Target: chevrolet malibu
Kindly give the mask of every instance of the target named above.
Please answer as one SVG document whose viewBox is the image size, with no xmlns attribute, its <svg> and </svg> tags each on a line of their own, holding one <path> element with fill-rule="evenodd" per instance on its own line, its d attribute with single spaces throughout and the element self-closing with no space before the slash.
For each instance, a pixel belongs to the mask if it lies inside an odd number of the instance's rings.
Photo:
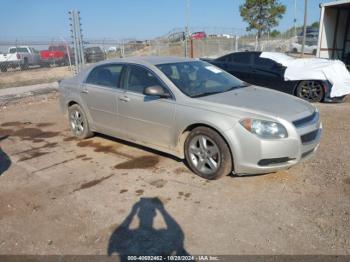
<svg viewBox="0 0 350 262">
<path fill-rule="evenodd" d="M 239 175 L 268 173 L 287 168 L 311 156 L 318 147 L 322 130 L 318 109 L 307 102 L 287 94 L 247 84 L 224 71 L 206 62 L 192 59 L 165 57 L 145 57 L 110 60 L 96 64 L 70 79 L 63 80 L 60 84 L 60 105 L 63 112 L 68 112 L 69 125 L 74 136 L 83 139 L 92 136 L 94 132 L 102 133 L 168 153 L 186 161 L 193 172 L 207 179 L 216 179 L 232 172 Z"/>
</svg>

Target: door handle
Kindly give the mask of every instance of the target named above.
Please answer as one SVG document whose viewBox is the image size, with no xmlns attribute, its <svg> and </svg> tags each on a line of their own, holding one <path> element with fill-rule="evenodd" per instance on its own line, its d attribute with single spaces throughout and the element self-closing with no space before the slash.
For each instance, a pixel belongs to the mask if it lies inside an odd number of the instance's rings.
<svg viewBox="0 0 350 262">
<path fill-rule="evenodd" d="M 84 89 L 80 91 L 82 92 L 80 93 L 88 94 L 90 92 L 86 89 Z"/>
<path fill-rule="evenodd" d="M 126 96 L 121 96 L 120 95 L 119 100 L 126 102 L 129 102 L 130 100 L 130 98 Z"/>
</svg>

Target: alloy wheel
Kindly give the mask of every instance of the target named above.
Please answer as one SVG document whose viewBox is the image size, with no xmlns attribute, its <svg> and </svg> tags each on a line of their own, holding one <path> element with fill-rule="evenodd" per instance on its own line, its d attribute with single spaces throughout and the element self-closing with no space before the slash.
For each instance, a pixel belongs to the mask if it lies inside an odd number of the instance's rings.
<svg viewBox="0 0 350 262">
<path fill-rule="evenodd" d="M 314 102 L 318 102 L 322 100 L 323 96 L 323 88 L 321 84 L 321 83 L 314 81 L 302 81 L 299 86 L 298 91 L 298 95 L 299 97 L 308 101 Z"/>
<path fill-rule="evenodd" d="M 70 112 L 70 122 L 71 128 L 75 136 L 79 136 L 83 133 L 84 129 L 84 120 L 81 112 L 77 110 L 74 110 Z"/>
<path fill-rule="evenodd" d="M 197 135 L 191 140 L 188 148 L 189 152 L 190 160 L 194 167 L 199 171 L 204 174 L 210 175 L 216 172 L 220 166 L 221 162 L 221 158 L 219 148 L 213 140 L 208 137 L 204 135 Z"/>
</svg>

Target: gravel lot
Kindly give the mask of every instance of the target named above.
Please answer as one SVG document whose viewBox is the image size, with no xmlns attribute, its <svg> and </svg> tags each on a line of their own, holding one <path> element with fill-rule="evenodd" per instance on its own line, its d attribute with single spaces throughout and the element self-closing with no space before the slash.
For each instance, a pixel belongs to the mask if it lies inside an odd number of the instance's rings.
<svg viewBox="0 0 350 262">
<path fill-rule="evenodd" d="M 288 170 L 267 175 L 244 177 L 228 176 L 216 181 L 207 181 L 192 174 L 181 161 L 166 155 L 101 135 L 80 142 L 71 137 L 65 117 L 59 112 L 56 93 L 34 97 L 29 97 L 0 109 L 0 254 L 101 254 L 138 251 L 143 255 L 161 250 L 167 253 L 194 254 L 350 254 L 350 131 L 350 103 L 336 104 L 317 104 L 323 121 L 324 131 L 319 150 L 313 158 Z"/>
</svg>

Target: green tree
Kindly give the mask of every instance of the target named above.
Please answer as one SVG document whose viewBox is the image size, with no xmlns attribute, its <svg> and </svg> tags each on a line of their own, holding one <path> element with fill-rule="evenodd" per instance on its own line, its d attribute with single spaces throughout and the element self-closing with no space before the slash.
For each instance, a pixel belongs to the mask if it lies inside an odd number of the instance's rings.
<svg viewBox="0 0 350 262">
<path fill-rule="evenodd" d="M 319 28 L 319 23 L 317 20 L 315 23 L 314 21 L 311 25 L 311 27 L 315 28 Z"/>
<path fill-rule="evenodd" d="M 262 34 L 271 30 L 271 28 L 278 26 L 279 21 L 283 16 L 286 10 L 286 6 L 282 4 L 277 0 L 245 0 L 245 3 L 240 6 L 240 14 L 244 21 L 248 23 L 247 31 L 257 30 L 258 44 L 260 48 L 260 41 Z"/>
<path fill-rule="evenodd" d="M 280 35 L 281 34 L 280 31 L 276 30 L 272 30 L 274 31 L 271 31 L 270 36 L 272 37 L 276 37 Z"/>
</svg>

